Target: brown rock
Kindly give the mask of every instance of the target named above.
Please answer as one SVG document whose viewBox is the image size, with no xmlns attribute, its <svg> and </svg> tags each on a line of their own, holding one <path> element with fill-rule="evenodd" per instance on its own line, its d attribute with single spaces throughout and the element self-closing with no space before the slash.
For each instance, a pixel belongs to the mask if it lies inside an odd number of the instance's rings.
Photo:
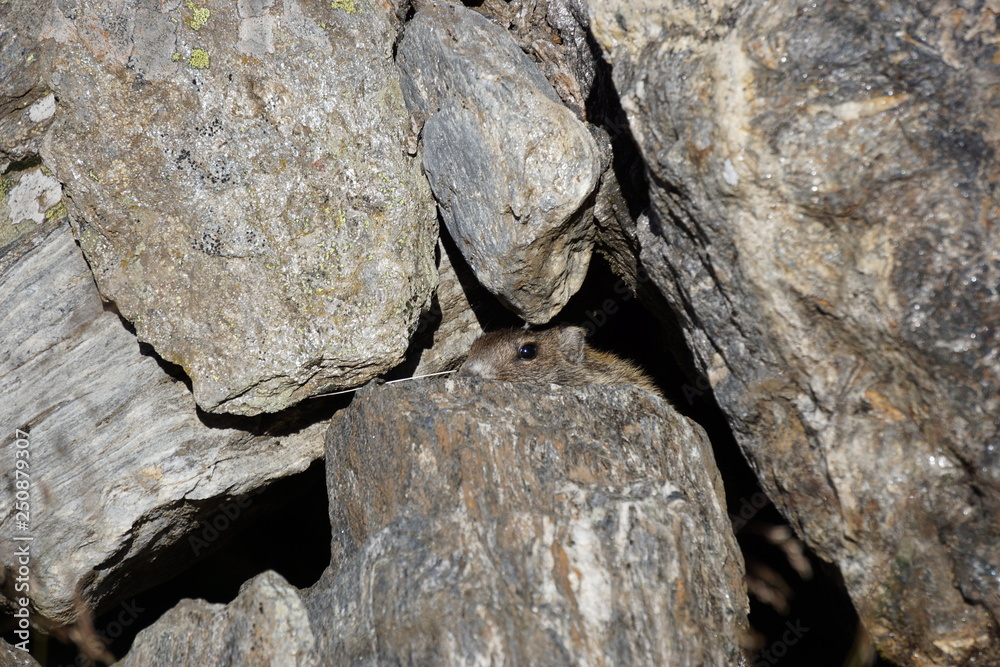
<svg viewBox="0 0 1000 667">
<path fill-rule="evenodd" d="M 853 5 L 715 1 L 691 6 L 629 1 L 590 2 L 591 27 L 613 66 L 615 82 L 653 183 L 651 218 L 639 227 L 643 266 L 674 309 L 696 359 L 766 490 L 813 550 L 838 565 L 866 627 L 883 653 L 903 665 L 1000 664 L 1000 606 L 995 569 L 1000 560 L 1000 340 L 1000 263 L 996 113 L 1000 99 L 992 33 L 982 32 L 995 18 L 987 7 L 942 2 Z"/>
<path fill-rule="evenodd" d="M 479 661 L 558 664 L 741 664 L 738 640 L 746 612 L 741 559 L 723 504 L 719 477 L 704 433 L 651 393 L 627 387 L 544 387 L 451 379 L 363 390 L 327 435 L 327 467 L 333 535 L 333 566 L 305 596 L 319 648 L 339 665 L 353 662 L 466 664 Z"/>
</svg>

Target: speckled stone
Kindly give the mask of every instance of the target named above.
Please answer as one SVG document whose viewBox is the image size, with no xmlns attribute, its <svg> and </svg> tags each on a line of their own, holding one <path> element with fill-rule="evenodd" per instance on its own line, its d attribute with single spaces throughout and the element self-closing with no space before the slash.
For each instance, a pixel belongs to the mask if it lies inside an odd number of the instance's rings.
<svg viewBox="0 0 1000 667">
<path fill-rule="evenodd" d="M 407 117 L 391 52 L 395 34 L 381 6 L 364 0 L 339 4 L 314 0 L 207 4 L 131 0 L 114 5 L 85 1 L 72 10 L 49 12 L 52 70 L 46 75 L 59 103 L 42 155 L 65 187 L 76 232 L 103 295 L 164 358 L 182 366 L 191 379 L 196 400 L 203 410 L 249 415 L 280 410 L 320 390 L 356 386 L 398 364 L 437 281 L 433 252 L 437 229 L 432 198 L 418 160 L 404 152 Z"/>
</svg>

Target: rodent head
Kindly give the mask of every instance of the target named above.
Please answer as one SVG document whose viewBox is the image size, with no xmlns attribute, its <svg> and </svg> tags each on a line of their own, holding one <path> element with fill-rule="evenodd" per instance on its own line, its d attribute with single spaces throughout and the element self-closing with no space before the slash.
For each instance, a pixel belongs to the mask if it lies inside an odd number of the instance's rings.
<svg viewBox="0 0 1000 667">
<path fill-rule="evenodd" d="M 581 375 L 585 356 L 585 330 L 581 327 L 562 325 L 540 331 L 512 329 L 486 333 L 473 344 L 466 360 L 459 370 L 459 375 L 506 381 L 545 384 L 550 382 L 563 384 L 570 383 Z"/>
</svg>

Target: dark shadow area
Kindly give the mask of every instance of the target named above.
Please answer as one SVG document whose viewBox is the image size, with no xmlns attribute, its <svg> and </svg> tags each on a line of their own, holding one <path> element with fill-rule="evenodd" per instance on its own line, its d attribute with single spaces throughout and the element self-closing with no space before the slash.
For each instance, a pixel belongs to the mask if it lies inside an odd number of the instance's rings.
<svg viewBox="0 0 1000 667">
<path fill-rule="evenodd" d="M 127 653 L 139 631 L 153 623 L 184 598 L 201 599 L 214 603 L 228 603 L 235 598 L 241 585 L 266 570 L 275 570 L 294 586 L 301 588 L 314 584 L 329 564 L 331 539 L 324 465 L 318 460 L 304 472 L 276 482 L 260 493 L 246 497 L 247 517 L 231 519 L 232 514 L 220 509 L 202 522 L 202 530 L 189 537 L 184 547 L 191 558 L 191 567 L 167 581 L 143 591 L 100 613 L 93 621 L 98 635 L 109 640 L 111 653 L 119 660 Z M 79 665 L 76 647 L 33 633 L 31 647 L 46 652 L 44 667 Z M 4 624 L 4 639 L 10 643 L 13 638 Z"/>
<path fill-rule="evenodd" d="M 627 116 L 621 105 L 619 97 L 613 82 L 611 65 L 605 61 L 602 51 L 592 34 L 588 30 L 587 43 L 595 62 L 595 77 L 590 93 L 585 101 L 586 120 L 606 131 L 610 137 L 612 152 L 612 167 L 633 220 L 649 207 L 649 189 L 639 147 L 631 134 Z"/>
<path fill-rule="evenodd" d="M 40 155 L 36 154 L 31 154 L 22 159 L 10 162 L 4 170 L 0 174 L 1 175 L 31 169 L 42 166 L 43 161 Z"/>
</svg>

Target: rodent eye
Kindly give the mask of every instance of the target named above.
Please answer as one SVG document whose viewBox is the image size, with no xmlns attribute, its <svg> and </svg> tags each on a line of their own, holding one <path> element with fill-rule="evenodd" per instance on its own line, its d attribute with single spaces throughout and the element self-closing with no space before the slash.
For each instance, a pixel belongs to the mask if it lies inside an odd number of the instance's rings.
<svg viewBox="0 0 1000 667">
<path fill-rule="evenodd" d="M 537 345 L 534 343 L 525 343 L 518 349 L 517 358 L 524 360 L 531 360 L 537 357 Z"/>
</svg>

